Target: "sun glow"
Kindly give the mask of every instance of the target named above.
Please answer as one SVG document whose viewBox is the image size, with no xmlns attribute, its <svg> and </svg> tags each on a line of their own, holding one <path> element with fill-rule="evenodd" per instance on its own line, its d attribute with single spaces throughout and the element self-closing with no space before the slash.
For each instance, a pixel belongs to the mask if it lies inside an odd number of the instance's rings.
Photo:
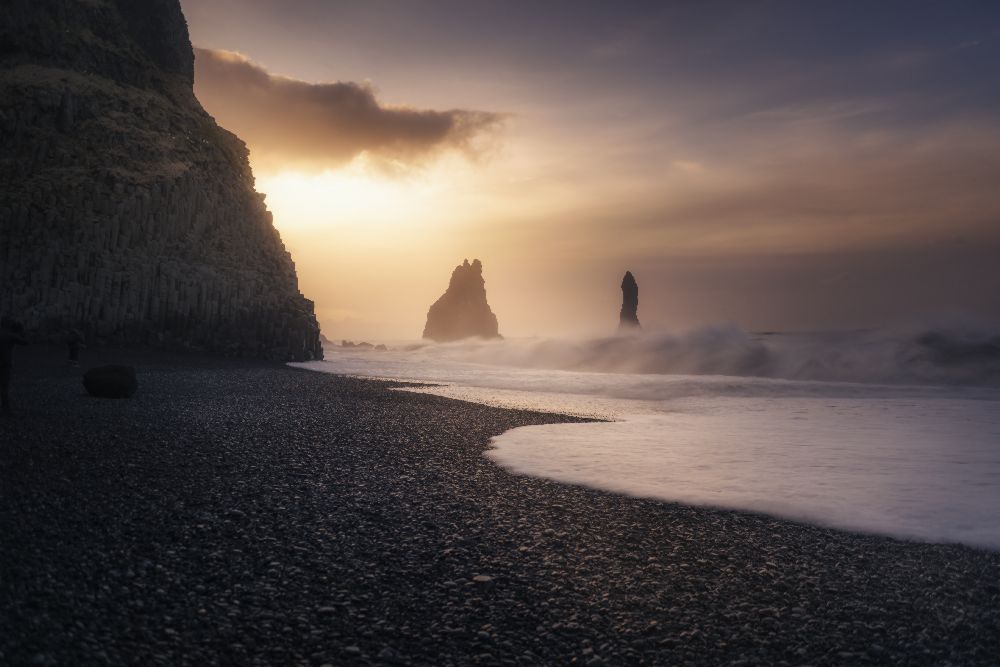
<svg viewBox="0 0 1000 667">
<path fill-rule="evenodd" d="M 478 239 L 485 222 L 480 216 L 497 208 L 474 187 L 469 182 L 480 177 L 466 162 L 443 158 L 430 165 L 398 175 L 357 160 L 339 169 L 316 173 L 289 169 L 274 173 L 260 169 L 256 187 L 263 193 L 286 248 L 292 253 L 299 273 L 301 291 L 317 301 L 317 314 L 325 330 L 335 337 L 375 337 L 386 331 L 401 331 L 406 337 L 419 335 L 428 303 L 438 296 L 452 267 L 466 256 L 486 255 L 494 245 Z"/>
<path fill-rule="evenodd" d="M 275 222 L 279 229 L 321 227 L 342 232 L 346 229 L 375 228 L 384 231 L 385 226 L 400 227 L 421 219 L 436 198 L 446 189 L 446 185 L 438 175 L 432 173 L 402 178 L 381 176 L 363 167 L 351 166 L 340 170 L 312 173 L 289 171 L 262 175 L 258 180 L 258 189 L 266 194 L 268 205 L 275 215 Z"/>
</svg>

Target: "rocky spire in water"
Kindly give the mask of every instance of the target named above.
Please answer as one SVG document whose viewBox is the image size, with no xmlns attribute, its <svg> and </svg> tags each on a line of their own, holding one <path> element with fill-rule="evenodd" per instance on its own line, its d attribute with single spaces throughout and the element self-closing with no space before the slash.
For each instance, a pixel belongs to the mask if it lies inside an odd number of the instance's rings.
<svg viewBox="0 0 1000 667">
<path fill-rule="evenodd" d="M 466 259 L 463 264 L 456 267 L 453 272 L 446 292 L 430 307 L 422 337 L 440 342 L 452 341 L 470 337 L 499 338 L 498 322 L 486 299 L 485 282 L 482 276 L 482 264 L 477 258 L 471 263 Z"/>
<path fill-rule="evenodd" d="M 623 298 L 620 314 L 619 330 L 623 330 L 640 328 L 640 324 L 637 316 L 638 300 L 638 286 L 634 277 L 630 271 L 626 271 L 621 286 Z"/>
</svg>

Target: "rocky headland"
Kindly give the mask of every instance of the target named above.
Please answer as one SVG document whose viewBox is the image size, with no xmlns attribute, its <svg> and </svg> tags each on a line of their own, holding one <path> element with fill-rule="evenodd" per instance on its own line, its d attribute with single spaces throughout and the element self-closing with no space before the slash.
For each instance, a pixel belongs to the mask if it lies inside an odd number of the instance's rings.
<svg viewBox="0 0 1000 667">
<path fill-rule="evenodd" d="M 487 301 L 481 261 L 475 258 L 471 264 L 466 260 L 454 269 L 446 292 L 430 307 L 422 337 L 439 342 L 453 341 L 471 337 L 492 338 L 499 338 L 498 322 Z"/>
<path fill-rule="evenodd" d="M 72 327 L 81 330 L 92 340 L 200 350 L 283 360 L 305 360 L 323 357 L 312 303 L 299 292 L 295 267 L 274 226 L 262 194 L 256 192 L 244 142 L 220 127 L 193 96 L 193 51 L 178 0 L 51 0 L 12 0 L 5 3 L 0 24 L 0 311 L 20 319 L 38 340 L 61 340 Z"/>
</svg>

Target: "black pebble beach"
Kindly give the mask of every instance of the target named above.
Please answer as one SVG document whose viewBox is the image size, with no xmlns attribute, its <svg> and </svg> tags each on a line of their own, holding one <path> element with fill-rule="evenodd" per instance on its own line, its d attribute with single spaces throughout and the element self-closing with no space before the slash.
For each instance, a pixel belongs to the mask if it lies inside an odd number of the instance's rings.
<svg viewBox="0 0 1000 667">
<path fill-rule="evenodd" d="M 911 543 L 820 528 L 757 515 L 636 499 L 510 474 L 483 457 L 491 437 L 517 426 L 569 420 L 556 415 L 504 410 L 427 395 L 389 390 L 387 383 L 320 374 L 277 365 L 135 352 L 92 351 L 83 367 L 121 359 L 138 367 L 139 390 L 131 400 L 96 399 L 83 393 L 80 369 L 63 368 L 59 350 L 20 350 L 13 385 L 16 415 L 0 421 L 0 665 L 126 665 L 569 664 L 586 665 L 873 664 L 994 665 L 1000 663 L 1000 554 L 960 546 Z"/>
</svg>

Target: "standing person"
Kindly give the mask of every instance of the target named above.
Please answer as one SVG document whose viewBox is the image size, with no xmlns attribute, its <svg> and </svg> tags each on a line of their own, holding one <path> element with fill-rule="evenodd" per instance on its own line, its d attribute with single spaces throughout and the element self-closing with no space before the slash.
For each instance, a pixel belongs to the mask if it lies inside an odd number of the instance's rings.
<svg viewBox="0 0 1000 667">
<path fill-rule="evenodd" d="M 14 345 L 26 345 L 28 341 L 23 334 L 23 326 L 7 316 L 0 318 L 0 413 L 7 415 L 11 414 L 9 395 L 9 388 L 11 377 L 13 350 Z"/>
<path fill-rule="evenodd" d="M 80 350 L 86 347 L 84 335 L 79 329 L 74 328 L 70 330 L 67 339 L 67 343 L 69 358 L 69 363 L 71 367 L 79 367 L 79 358 Z"/>
</svg>

